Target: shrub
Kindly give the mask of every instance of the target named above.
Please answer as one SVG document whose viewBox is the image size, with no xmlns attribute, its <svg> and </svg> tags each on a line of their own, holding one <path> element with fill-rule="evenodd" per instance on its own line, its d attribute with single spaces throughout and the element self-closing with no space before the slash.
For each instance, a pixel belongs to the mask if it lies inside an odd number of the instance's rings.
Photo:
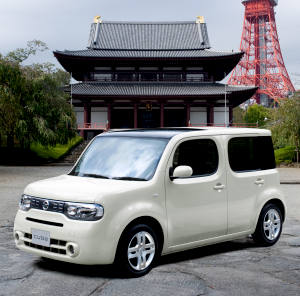
<svg viewBox="0 0 300 296">
<path fill-rule="evenodd" d="M 276 164 L 279 165 L 282 163 L 290 164 L 291 163 L 294 161 L 295 161 L 296 155 L 296 150 L 295 146 L 286 146 L 286 147 L 275 150 L 275 156 Z"/>
<path fill-rule="evenodd" d="M 61 158 L 66 155 L 69 151 L 83 141 L 83 140 L 84 139 L 79 136 L 77 136 L 69 140 L 67 144 L 58 144 L 53 147 L 45 146 L 39 143 L 32 143 L 30 147 L 31 151 L 35 152 L 36 153 L 38 157 L 45 159 L 50 159 L 57 160 Z"/>
</svg>

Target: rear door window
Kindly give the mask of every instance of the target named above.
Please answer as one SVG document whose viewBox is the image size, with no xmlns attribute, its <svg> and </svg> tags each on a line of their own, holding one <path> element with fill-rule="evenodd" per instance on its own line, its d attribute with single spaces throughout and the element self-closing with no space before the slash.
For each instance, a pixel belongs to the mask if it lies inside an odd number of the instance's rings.
<svg viewBox="0 0 300 296">
<path fill-rule="evenodd" d="M 272 169 L 276 167 L 273 147 L 272 138 L 268 136 L 263 136 L 259 137 L 236 137 L 229 140 L 228 147 L 228 151 L 229 163 L 232 170 L 236 172 L 243 172 L 261 170 L 265 170 Z"/>
</svg>

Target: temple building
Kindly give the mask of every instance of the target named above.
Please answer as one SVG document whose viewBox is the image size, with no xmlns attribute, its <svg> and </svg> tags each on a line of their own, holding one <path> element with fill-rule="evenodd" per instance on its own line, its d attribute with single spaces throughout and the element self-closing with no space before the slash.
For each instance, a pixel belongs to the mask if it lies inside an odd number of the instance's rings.
<svg viewBox="0 0 300 296">
<path fill-rule="evenodd" d="M 70 93 L 77 118 L 78 129 L 85 138 L 90 138 L 106 129 L 113 128 L 146 128 L 215 125 L 222 125 L 232 122 L 232 109 L 252 97 L 256 90 L 256 87 L 229 86 L 218 82 L 230 73 L 243 56 L 243 52 L 227 52 L 215 51 L 211 49 L 206 24 L 202 16 L 193 22 L 151 22 L 147 23 L 135 22 L 103 22 L 100 17 L 95 17 L 91 30 L 87 49 L 75 50 L 55 51 L 54 54 L 60 63 L 78 82 L 69 86 L 66 90 Z"/>
</svg>

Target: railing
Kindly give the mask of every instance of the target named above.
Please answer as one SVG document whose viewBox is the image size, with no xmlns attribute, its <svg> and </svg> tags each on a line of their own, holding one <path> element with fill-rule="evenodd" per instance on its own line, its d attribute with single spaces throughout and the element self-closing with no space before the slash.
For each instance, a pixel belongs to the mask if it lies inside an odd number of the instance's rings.
<svg viewBox="0 0 300 296">
<path fill-rule="evenodd" d="M 108 122 L 96 122 L 92 123 L 78 123 L 77 128 L 79 130 L 101 130 L 106 131 L 109 129 Z M 190 122 L 189 127 L 227 127 L 225 124 L 215 124 L 199 123 L 195 123 L 191 124 Z M 232 123 L 227 126 L 229 127 L 242 128 L 258 128 L 258 124 L 254 124 L 250 125 L 246 123 Z"/>
<path fill-rule="evenodd" d="M 78 123 L 77 125 L 77 129 L 80 130 L 107 130 L 108 128 L 108 122 L 97 122 L 93 123 Z"/>
<path fill-rule="evenodd" d="M 244 128 L 257 128 L 259 127 L 258 124 L 254 124 L 240 123 L 230 123 L 229 125 L 221 124 L 215 124 L 199 123 L 194 124 L 193 122 L 193 124 L 189 124 L 190 127 L 210 127 L 208 126 L 215 127 L 227 127 Z"/>
</svg>

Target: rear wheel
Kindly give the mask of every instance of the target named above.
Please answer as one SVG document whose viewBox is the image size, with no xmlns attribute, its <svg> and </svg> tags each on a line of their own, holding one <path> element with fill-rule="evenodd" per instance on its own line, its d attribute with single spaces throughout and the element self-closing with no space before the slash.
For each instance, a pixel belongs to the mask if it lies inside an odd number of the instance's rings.
<svg viewBox="0 0 300 296">
<path fill-rule="evenodd" d="M 137 277 L 142 276 L 146 274 L 151 270 L 159 256 L 159 243 L 156 235 L 152 228 L 147 225 L 143 224 L 139 224 L 132 227 L 122 236 L 118 249 L 116 260 L 116 264 L 119 265 L 126 275 Z"/>
<path fill-rule="evenodd" d="M 256 229 L 253 235 L 254 241 L 262 245 L 266 246 L 270 246 L 275 244 L 279 240 L 282 230 L 282 214 L 280 209 L 276 205 L 272 204 L 265 205 L 260 214 Z"/>
</svg>

